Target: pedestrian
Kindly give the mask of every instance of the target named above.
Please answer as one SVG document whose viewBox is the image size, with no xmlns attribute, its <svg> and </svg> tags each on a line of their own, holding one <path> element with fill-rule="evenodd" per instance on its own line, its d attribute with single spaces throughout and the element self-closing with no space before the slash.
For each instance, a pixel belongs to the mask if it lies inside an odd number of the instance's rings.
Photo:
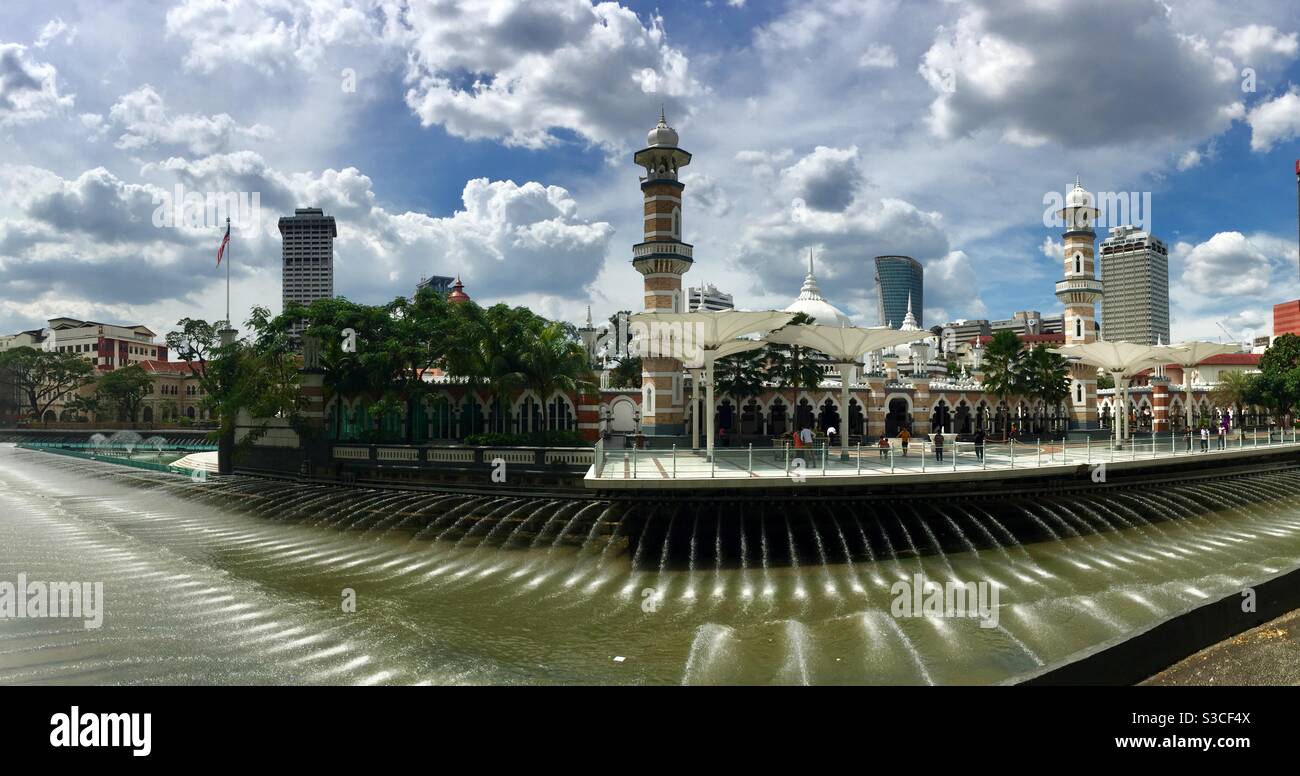
<svg viewBox="0 0 1300 776">
<path fill-rule="evenodd" d="M 1192 448 L 1192 436 L 1193 434 L 1191 426 L 1189 425 L 1186 430 L 1186 452 L 1190 453 Z"/>
<path fill-rule="evenodd" d="M 882 459 L 887 458 L 891 446 L 888 437 L 882 434 L 878 442 L 879 456 Z"/>
<path fill-rule="evenodd" d="M 725 447 L 729 446 L 729 442 L 726 428 L 719 426 L 717 433 L 717 442 L 719 446 Z"/>
<path fill-rule="evenodd" d="M 1217 436 L 1218 442 L 1218 449 L 1222 450 L 1226 449 L 1227 429 L 1226 425 L 1220 425 Z"/>
<path fill-rule="evenodd" d="M 806 461 L 814 462 L 814 454 L 812 450 L 814 446 L 814 436 L 810 427 L 805 427 L 800 432 L 800 439 L 801 445 L 805 450 Z"/>
<path fill-rule="evenodd" d="M 941 462 L 945 459 L 943 457 L 944 439 L 942 431 L 937 431 L 933 438 L 933 443 L 936 461 Z"/>
<path fill-rule="evenodd" d="M 981 428 L 975 433 L 974 438 L 975 452 L 979 461 L 984 461 L 985 431 Z"/>
<path fill-rule="evenodd" d="M 911 435 L 905 427 L 900 430 L 898 437 L 899 438 L 902 451 L 902 456 L 906 458 L 907 454 L 908 446 Z"/>
<path fill-rule="evenodd" d="M 1201 452 L 1208 452 L 1209 446 L 1209 431 L 1207 427 L 1202 427 L 1200 434 L 1200 448 Z"/>
<path fill-rule="evenodd" d="M 828 444 L 832 447 L 836 446 L 837 442 L 837 429 L 833 426 L 829 426 L 826 431 Z"/>
</svg>

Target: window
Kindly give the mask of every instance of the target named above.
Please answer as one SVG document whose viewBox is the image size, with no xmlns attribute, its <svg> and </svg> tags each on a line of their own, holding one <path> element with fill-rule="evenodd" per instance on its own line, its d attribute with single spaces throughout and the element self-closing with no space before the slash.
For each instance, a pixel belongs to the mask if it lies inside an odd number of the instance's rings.
<svg viewBox="0 0 1300 776">
<path fill-rule="evenodd" d="M 1074 259 L 1074 272 L 1077 274 L 1082 272 L 1082 257 L 1081 253 L 1076 252 Z"/>
<path fill-rule="evenodd" d="M 1083 322 L 1081 318 L 1076 318 L 1075 325 L 1076 332 L 1075 336 L 1079 338 L 1083 338 Z"/>
</svg>

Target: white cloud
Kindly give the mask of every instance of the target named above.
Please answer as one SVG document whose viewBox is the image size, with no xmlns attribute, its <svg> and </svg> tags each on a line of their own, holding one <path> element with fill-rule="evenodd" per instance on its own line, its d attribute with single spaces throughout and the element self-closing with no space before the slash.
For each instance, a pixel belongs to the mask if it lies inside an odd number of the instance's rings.
<svg viewBox="0 0 1300 776">
<path fill-rule="evenodd" d="M 1252 131 L 1251 138 L 1251 148 L 1255 151 L 1270 151 L 1275 144 L 1292 139 L 1300 135 L 1300 90 L 1293 86 L 1286 93 L 1257 105 L 1248 112 L 1247 119 Z"/>
<path fill-rule="evenodd" d="M 191 71 L 211 73 L 236 61 L 268 74 L 294 67 L 306 69 L 317 67 L 331 48 L 372 45 L 381 41 L 383 25 L 392 23 L 390 14 L 399 10 L 392 3 L 373 0 L 305 0 L 298 2 L 283 0 L 184 0 L 166 13 L 166 34 L 187 44 L 184 66 Z"/>
<path fill-rule="evenodd" d="M 69 27 L 62 18 L 57 17 L 47 22 L 42 28 L 33 44 L 34 48 L 44 48 L 59 37 L 64 35 L 66 44 L 71 44 L 75 39 L 77 32 L 76 28 Z"/>
<path fill-rule="evenodd" d="M 1049 139 L 1077 147 L 1218 133 L 1228 125 L 1221 111 L 1237 99 L 1234 67 L 1228 61 L 1209 52 L 1204 40 L 1175 31 L 1165 6 L 1153 0 L 1109 4 L 1102 13 L 1088 0 L 1012 4 L 972 0 L 954 25 L 941 27 L 918 69 L 937 94 L 931 104 L 929 124 L 936 137 L 955 138 L 988 127 L 999 129 L 1005 141 L 1031 146 Z M 1099 56 L 1098 42 L 1105 41 L 1105 55 Z"/>
<path fill-rule="evenodd" d="M 812 209 L 827 211 L 842 211 L 850 204 L 863 178 L 857 147 L 841 148 L 819 146 L 795 163 L 781 170 L 781 177 L 786 189 Z"/>
<path fill-rule="evenodd" d="M 1225 296 L 1242 296 L 1260 293 L 1269 287 L 1272 269 L 1269 256 L 1261 246 L 1238 231 L 1219 232 L 1208 240 L 1194 246 L 1183 241 L 1175 245 L 1173 259 L 1183 262 L 1182 280 L 1195 292 L 1206 295 Z"/>
<path fill-rule="evenodd" d="M 182 148 L 190 153 L 204 155 L 227 150 L 236 139 L 259 141 L 269 139 L 273 133 L 269 127 L 258 125 L 248 127 L 240 125 L 228 114 L 223 113 L 212 116 L 204 116 L 193 114 L 169 114 L 161 95 L 148 83 L 133 91 L 121 96 L 111 109 L 108 119 L 123 132 L 116 142 L 116 147 L 126 150 L 134 150 L 156 145 Z"/>
<path fill-rule="evenodd" d="M 60 95 L 57 83 L 57 70 L 54 65 L 35 61 L 28 56 L 26 47 L 20 44 L 0 43 L 0 127 L 22 125 L 40 121 L 73 105 L 74 95 Z"/>
<path fill-rule="evenodd" d="M 407 103 L 425 126 L 440 125 L 457 137 L 499 139 L 510 145 L 540 148 L 560 142 L 555 132 L 562 129 L 609 148 L 621 148 L 647 129 L 660 102 L 667 103 L 673 123 L 681 124 L 686 98 L 704 90 L 689 74 L 686 55 L 668 45 L 661 19 L 655 15 L 646 26 L 634 12 L 615 3 L 590 4 L 589 0 L 505 0 L 501 2 L 440 0 L 412 7 L 402 20 L 409 57 Z"/>
<path fill-rule="evenodd" d="M 1300 47 L 1300 37 L 1294 32 L 1284 35 L 1271 25 L 1250 24 L 1245 26 L 1226 30 L 1217 46 L 1230 50 L 1235 57 L 1239 65 L 1259 67 L 1267 65 L 1279 60 L 1294 59 Z"/>
<path fill-rule="evenodd" d="M 887 69 L 896 67 L 898 63 L 897 56 L 892 47 L 888 45 L 873 44 L 868 46 L 858 61 L 858 66 L 865 68 L 880 68 Z"/>
<path fill-rule="evenodd" d="M 1177 170 L 1182 171 L 1194 168 L 1200 165 L 1202 161 L 1202 155 L 1197 149 L 1190 149 L 1181 155 L 1177 163 Z"/>
</svg>

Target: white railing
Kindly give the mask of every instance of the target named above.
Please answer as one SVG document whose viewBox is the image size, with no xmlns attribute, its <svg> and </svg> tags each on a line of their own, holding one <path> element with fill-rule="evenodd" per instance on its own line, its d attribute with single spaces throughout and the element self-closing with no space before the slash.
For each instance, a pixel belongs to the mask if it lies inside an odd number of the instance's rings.
<svg viewBox="0 0 1300 776">
<path fill-rule="evenodd" d="M 332 455 L 334 459 L 345 460 L 369 460 L 369 447 L 364 447 L 333 446 Z"/>
</svg>

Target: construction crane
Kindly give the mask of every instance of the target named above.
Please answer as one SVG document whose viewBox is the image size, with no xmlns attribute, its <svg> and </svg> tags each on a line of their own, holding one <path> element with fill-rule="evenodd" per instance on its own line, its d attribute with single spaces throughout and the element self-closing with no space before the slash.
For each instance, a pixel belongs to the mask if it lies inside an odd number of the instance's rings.
<svg viewBox="0 0 1300 776">
<path fill-rule="evenodd" d="M 1226 327 L 1222 321 L 1216 323 L 1223 332 L 1228 335 L 1230 343 L 1241 343 L 1244 341 Z"/>
</svg>

